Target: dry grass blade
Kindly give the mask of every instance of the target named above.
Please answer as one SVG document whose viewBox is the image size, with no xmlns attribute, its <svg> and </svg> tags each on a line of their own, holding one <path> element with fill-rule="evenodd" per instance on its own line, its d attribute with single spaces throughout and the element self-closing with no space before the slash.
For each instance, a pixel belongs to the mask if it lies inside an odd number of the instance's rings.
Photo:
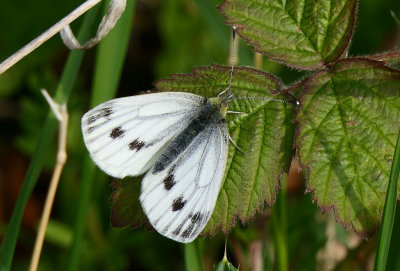
<svg viewBox="0 0 400 271">
<path fill-rule="evenodd" d="M 47 227 L 51 211 L 53 205 L 56 192 L 62 171 L 67 159 L 66 145 L 67 139 L 68 117 L 67 109 L 65 105 L 59 105 L 54 102 L 50 97 L 44 89 L 42 92 L 60 123 L 59 134 L 59 141 L 56 164 L 54 170 L 49 188 L 44 207 L 39 227 L 39 230 L 36 239 L 34 249 L 32 256 L 29 271 L 36 271 L 38 266 L 40 256 Z"/>
<path fill-rule="evenodd" d="M 42 44 L 56 34 L 91 8 L 100 2 L 102 0 L 88 0 L 81 5 L 61 20 L 40 35 L 1 63 L 0 64 L 0 74 L 4 73 L 7 70 L 23 58 L 39 47 Z"/>
</svg>

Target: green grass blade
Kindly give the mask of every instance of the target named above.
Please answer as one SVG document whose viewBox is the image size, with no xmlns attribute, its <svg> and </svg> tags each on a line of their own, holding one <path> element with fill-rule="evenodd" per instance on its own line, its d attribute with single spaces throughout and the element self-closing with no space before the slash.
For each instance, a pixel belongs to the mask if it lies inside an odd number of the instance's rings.
<svg viewBox="0 0 400 271">
<path fill-rule="evenodd" d="M 10 270 L 11 265 L 22 219 L 25 207 L 35 185 L 43 165 L 43 162 L 50 145 L 49 144 L 52 140 L 53 135 L 57 126 L 57 121 L 50 113 L 47 118 L 44 125 L 41 137 L 36 148 L 34 155 L 28 169 L 24 182 L 22 186 L 15 206 L 5 235 L 0 250 L 0 271 Z"/>
<path fill-rule="evenodd" d="M 386 265 L 387 270 L 400 270 L 400 209 L 396 207 L 396 210 L 394 222 L 389 251 L 387 264 Z"/>
<path fill-rule="evenodd" d="M 198 239 L 190 243 L 184 245 L 185 265 L 186 271 L 199 271 L 204 270 L 200 245 L 201 240 Z"/>
<path fill-rule="evenodd" d="M 400 20 L 396 15 L 394 11 L 390 10 L 390 13 L 397 25 L 400 27 Z"/>
<path fill-rule="evenodd" d="M 115 27 L 103 41 L 99 44 L 98 49 L 94 73 L 93 90 L 91 101 L 91 105 L 92 107 L 115 97 L 120 79 L 129 43 L 129 39 L 131 30 L 135 1 L 128 1 L 127 3 L 126 10 Z"/>
<path fill-rule="evenodd" d="M 272 217 L 271 216 L 273 230 L 275 251 L 276 259 L 276 270 L 283 271 L 289 271 L 289 265 L 287 235 L 287 219 L 286 215 L 287 211 L 286 192 L 286 178 L 282 182 L 282 188 L 278 196 L 278 200 L 273 208 Z"/>
<path fill-rule="evenodd" d="M 93 86 L 93 90 L 90 104 L 93 106 L 115 97 L 123 66 L 125 57 L 127 51 L 135 3 L 136 2 L 132 0 L 127 2 L 126 10 L 115 27 L 103 41 L 99 44 L 96 61 Z M 84 232 L 87 213 L 90 201 L 90 194 L 93 182 L 93 178 L 95 167 L 87 153 L 84 158 L 83 165 L 84 169 L 81 182 L 81 186 L 77 206 L 77 211 L 74 229 L 74 240 L 70 251 L 67 270 L 78 270 L 80 256 L 83 232 Z"/>
<path fill-rule="evenodd" d="M 44 159 L 51 145 L 52 139 L 57 127 L 57 121 L 53 115 L 53 113 L 49 111 L 48 115 L 42 130 L 42 134 L 35 151 L 30 164 L 23 184 L 19 195 L 16 204 L 0 249 L 0 270 L 3 271 L 10 269 L 13 256 L 25 207 L 28 200 L 37 181 L 39 175 L 42 168 Z M 79 68 L 81 63 L 84 52 L 82 51 L 73 51 L 70 55 L 64 69 L 56 92 L 55 99 L 57 103 L 66 103 L 70 95 Z M 83 40 L 88 39 L 90 27 L 95 17 L 95 11 L 90 11 L 85 18 L 78 36 L 78 39 Z"/>
<path fill-rule="evenodd" d="M 385 270 L 386 264 L 388 257 L 390 242 L 393 226 L 394 218 L 396 210 L 397 192 L 397 185 L 399 176 L 400 166 L 400 131 L 397 140 L 395 152 L 391 170 L 390 175 L 388 188 L 386 196 L 381 227 L 376 255 L 374 270 L 377 271 L 381 271 Z"/>
<path fill-rule="evenodd" d="M 82 165 L 86 169 L 83 171 L 81 184 L 77 206 L 77 212 L 75 220 L 75 224 L 73 230 L 74 235 L 73 240 L 68 259 L 68 263 L 67 270 L 76 270 L 78 269 L 80 250 L 81 252 L 82 239 L 88 208 L 90 201 L 90 195 L 93 177 L 95 170 L 94 164 L 93 163 L 88 155 L 85 155 Z"/>
<path fill-rule="evenodd" d="M 227 30 L 227 26 L 221 23 L 223 21 L 223 17 L 219 14 L 213 2 L 200 0 L 194 0 L 198 8 L 202 18 L 204 18 L 204 22 L 208 25 L 216 39 L 220 47 L 225 49 L 225 47 L 228 52 L 228 46 L 226 46 L 230 43 L 229 32 Z"/>
</svg>

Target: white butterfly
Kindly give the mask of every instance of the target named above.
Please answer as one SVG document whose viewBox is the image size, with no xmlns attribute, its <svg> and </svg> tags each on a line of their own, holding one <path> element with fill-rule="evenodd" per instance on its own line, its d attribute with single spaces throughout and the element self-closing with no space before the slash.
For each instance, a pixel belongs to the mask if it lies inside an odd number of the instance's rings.
<svg viewBox="0 0 400 271">
<path fill-rule="evenodd" d="M 205 227 L 211 216 L 222 184 L 228 154 L 229 134 L 225 118 L 231 97 L 230 93 L 209 99 L 198 95 L 180 92 L 164 92 L 116 99 L 103 103 L 86 113 L 82 119 L 82 126 L 84 141 L 94 162 L 106 173 L 117 178 L 140 175 L 147 172 L 142 181 L 140 200 L 143 209 L 153 227 L 161 234 L 176 241 L 187 243 L 193 241 Z"/>
</svg>

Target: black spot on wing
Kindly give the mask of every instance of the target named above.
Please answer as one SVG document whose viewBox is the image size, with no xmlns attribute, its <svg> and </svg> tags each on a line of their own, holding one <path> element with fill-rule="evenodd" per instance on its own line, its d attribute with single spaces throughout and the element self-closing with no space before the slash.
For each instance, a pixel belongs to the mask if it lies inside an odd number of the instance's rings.
<svg viewBox="0 0 400 271">
<path fill-rule="evenodd" d="M 87 130 L 87 132 L 88 134 L 92 132 L 94 129 L 94 127 L 89 127 Z"/>
<path fill-rule="evenodd" d="M 165 190 L 169 191 L 176 183 L 174 180 L 174 176 L 173 174 L 169 174 L 163 181 Z"/>
<path fill-rule="evenodd" d="M 113 112 L 112 108 L 110 107 L 105 107 L 107 108 L 103 108 L 101 112 L 102 117 L 109 117 Z"/>
<path fill-rule="evenodd" d="M 100 116 L 98 115 L 94 115 L 90 116 L 87 120 L 87 125 L 91 125 L 92 124 L 98 119 L 99 119 Z"/>
<path fill-rule="evenodd" d="M 176 236 L 180 234 L 181 233 L 181 238 L 189 238 L 193 236 L 196 232 L 196 229 L 200 227 L 204 216 L 202 213 L 198 212 L 194 213 L 196 214 L 191 213 L 187 216 L 185 220 L 171 233 Z M 185 224 L 186 224 L 189 219 L 191 221 L 190 222 L 182 233 L 181 232 Z"/>
<path fill-rule="evenodd" d="M 175 199 L 173 202 L 172 207 L 172 211 L 177 211 L 182 209 L 186 203 L 186 200 L 183 199 L 183 196 L 179 196 L 181 197 Z"/>
<path fill-rule="evenodd" d="M 195 226 L 195 224 L 190 224 L 190 226 L 184 231 L 183 232 L 181 235 L 182 238 L 189 238 Z"/>
<path fill-rule="evenodd" d="M 194 224 L 197 224 L 198 223 L 202 220 L 203 216 L 200 212 L 195 213 L 191 218 L 191 222 Z"/>
<path fill-rule="evenodd" d="M 139 141 L 136 139 L 129 144 L 129 149 L 133 151 L 134 150 L 138 151 L 144 147 L 145 145 L 146 144 L 142 141 Z"/>
<path fill-rule="evenodd" d="M 183 226 L 185 223 L 185 222 L 182 223 L 171 233 L 176 236 L 180 233 L 181 229 L 182 231 Z"/>
<path fill-rule="evenodd" d="M 97 121 L 98 119 L 106 117 L 108 118 L 113 112 L 112 108 L 110 107 L 106 107 L 101 109 L 94 114 L 90 116 L 87 120 L 87 125 L 90 125 Z"/>
<path fill-rule="evenodd" d="M 162 230 L 161 231 L 162 234 L 164 235 L 168 232 L 169 228 L 168 226 L 166 227 Z"/>
<path fill-rule="evenodd" d="M 111 131 L 110 136 L 110 137 L 114 139 L 118 138 L 122 138 L 125 132 L 126 131 L 122 130 L 121 126 L 115 128 Z"/>
</svg>

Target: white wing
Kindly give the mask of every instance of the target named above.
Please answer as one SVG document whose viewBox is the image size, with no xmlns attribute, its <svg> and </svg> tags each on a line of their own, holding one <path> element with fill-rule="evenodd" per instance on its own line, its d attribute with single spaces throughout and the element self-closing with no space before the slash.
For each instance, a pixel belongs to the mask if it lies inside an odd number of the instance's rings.
<svg viewBox="0 0 400 271">
<path fill-rule="evenodd" d="M 134 176 L 142 174 L 151 167 L 168 142 L 183 130 L 198 113 L 205 98 L 194 94 L 177 92 L 160 93 L 148 94 L 116 99 L 101 104 L 86 113 L 82 118 L 82 131 L 85 144 L 94 162 L 104 171 L 113 177 L 122 178 L 126 176 Z"/>
<path fill-rule="evenodd" d="M 164 170 L 153 175 L 153 168 L 146 174 L 142 182 L 142 186 L 140 200 L 143 208 L 150 222 L 157 231 L 167 237 L 177 241 L 186 243 L 194 240 L 206 225 L 212 214 L 220 189 L 227 160 L 228 148 L 228 132 L 226 123 L 214 124 L 197 135 L 185 151 L 180 154 L 175 161 Z"/>
</svg>

